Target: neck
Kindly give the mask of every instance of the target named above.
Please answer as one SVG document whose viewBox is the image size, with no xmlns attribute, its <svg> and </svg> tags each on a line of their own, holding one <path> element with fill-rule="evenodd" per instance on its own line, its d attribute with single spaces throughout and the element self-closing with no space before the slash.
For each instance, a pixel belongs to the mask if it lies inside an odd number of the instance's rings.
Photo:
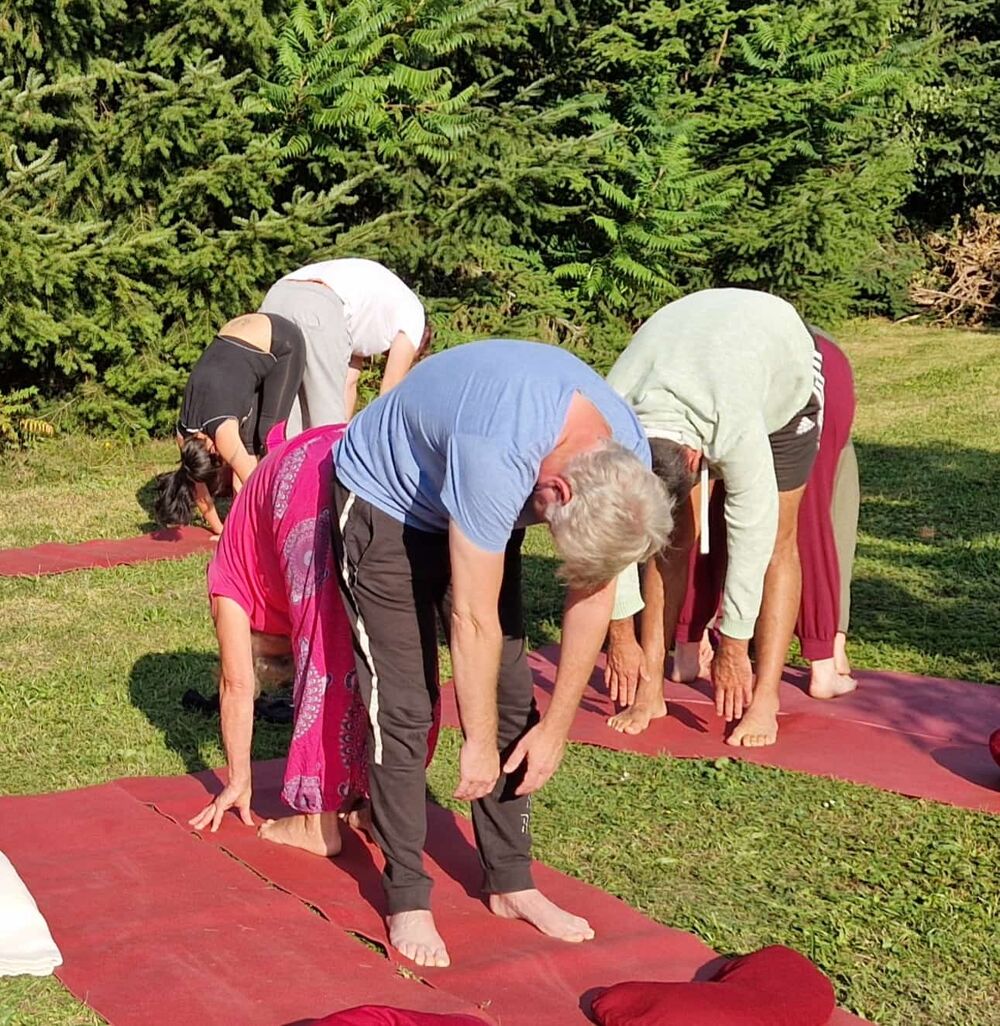
<svg viewBox="0 0 1000 1026">
<path fill-rule="evenodd" d="M 582 453 L 590 451 L 611 438 L 611 430 L 607 422 L 594 405 L 577 392 L 572 398 L 561 432 L 551 453 L 543 459 L 540 469 L 540 478 L 554 474 L 559 474 L 572 458 Z"/>
</svg>

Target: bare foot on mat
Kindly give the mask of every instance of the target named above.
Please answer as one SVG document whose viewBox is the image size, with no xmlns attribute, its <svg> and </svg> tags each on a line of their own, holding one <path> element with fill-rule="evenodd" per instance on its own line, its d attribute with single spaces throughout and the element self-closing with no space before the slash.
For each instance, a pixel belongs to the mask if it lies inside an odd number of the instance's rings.
<svg viewBox="0 0 1000 1026">
<path fill-rule="evenodd" d="M 736 747 L 762 747 L 776 744 L 778 730 L 777 711 L 778 713 L 778 700 L 762 700 L 760 695 L 755 695 L 752 704 L 725 742 L 729 745 Z"/>
<path fill-rule="evenodd" d="M 834 662 L 837 673 L 842 676 L 850 677 L 852 673 L 852 668 L 846 650 L 846 637 L 844 633 L 839 632 L 835 635 L 834 646 Z"/>
<path fill-rule="evenodd" d="M 299 848 L 314 854 L 326 857 L 336 856 L 340 851 L 342 845 L 338 814 L 332 813 L 301 814 L 275 819 L 267 819 L 258 830 L 258 837 L 269 842 Z"/>
<path fill-rule="evenodd" d="M 595 933 L 587 921 L 558 907 L 536 889 L 489 895 L 489 907 L 493 913 L 502 918 L 522 920 L 534 926 L 546 936 L 572 943 L 578 943 L 593 939 Z"/>
<path fill-rule="evenodd" d="M 633 735 L 637 735 L 647 729 L 651 720 L 667 716 L 667 708 L 662 693 L 650 701 L 637 700 L 630 706 L 607 719 L 607 725 L 617 732 Z"/>
<path fill-rule="evenodd" d="M 691 683 L 699 677 L 701 670 L 701 641 L 696 642 L 675 642 L 674 647 L 672 665 L 669 680 L 678 683 Z"/>
<path fill-rule="evenodd" d="M 387 923 L 390 943 L 400 954 L 421 966 L 447 967 L 451 964 L 444 942 L 436 928 L 432 914 L 429 910 L 410 910 L 387 916 Z"/>
<path fill-rule="evenodd" d="M 351 828 L 363 833 L 371 838 L 373 828 L 370 805 L 366 800 L 346 813 L 341 813 L 340 818 Z"/>
<path fill-rule="evenodd" d="M 819 699 L 832 699 L 849 693 L 856 689 L 857 683 L 851 676 L 840 674 L 836 668 L 834 658 L 813 661 L 811 665 L 808 691 L 811 697 Z"/>
</svg>

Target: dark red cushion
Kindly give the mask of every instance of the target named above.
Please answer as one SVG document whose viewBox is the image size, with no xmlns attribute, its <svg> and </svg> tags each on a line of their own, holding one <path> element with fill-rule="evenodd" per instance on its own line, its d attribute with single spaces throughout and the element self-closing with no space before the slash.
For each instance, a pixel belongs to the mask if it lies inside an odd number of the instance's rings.
<svg viewBox="0 0 1000 1026">
<path fill-rule="evenodd" d="M 794 950 L 780 946 L 773 946 L 728 962 L 711 981 L 680 983 L 632 982 L 616 985 L 603 992 L 593 1003 L 593 1011 L 601 1026 L 826 1026 L 835 1008 L 833 988 L 829 980 L 807 959 Z"/>
<path fill-rule="evenodd" d="M 1000 729 L 996 729 L 990 737 L 989 742 L 989 747 L 992 757 L 999 767 L 1000 765 Z"/>
<path fill-rule="evenodd" d="M 477 1017 L 451 1014 L 446 1015 L 416 1012 L 386 1006 L 366 1005 L 345 1010 L 314 1021 L 313 1026 L 485 1026 L 484 1020 Z"/>
</svg>

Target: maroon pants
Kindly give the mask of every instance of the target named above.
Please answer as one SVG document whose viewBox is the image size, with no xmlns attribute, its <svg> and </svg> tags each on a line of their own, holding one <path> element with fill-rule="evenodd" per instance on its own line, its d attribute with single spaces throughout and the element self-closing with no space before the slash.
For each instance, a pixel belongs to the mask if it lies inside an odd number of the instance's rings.
<svg viewBox="0 0 1000 1026">
<path fill-rule="evenodd" d="M 848 444 L 855 411 L 855 394 L 850 364 L 845 354 L 824 334 L 814 331 L 823 360 L 825 395 L 823 422 L 818 452 L 802 498 L 798 520 L 798 546 L 802 571 L 802 594 L 796 628 L 804 657 L 811 661 L 832 657 L 835 635 L 841 623 L 841 571 L 831 511 L 837 472 L 844 448 Z M 710 552 L 703 556 L 694 545 L 689 558 L 688 586 L 675 637 L 678 643 L 697 641 L 717 615 L 726 573 L 726 533 L 724 515 L 725 488 L 720 481 L 714 487 L 709 509 Z"/>
</svg>

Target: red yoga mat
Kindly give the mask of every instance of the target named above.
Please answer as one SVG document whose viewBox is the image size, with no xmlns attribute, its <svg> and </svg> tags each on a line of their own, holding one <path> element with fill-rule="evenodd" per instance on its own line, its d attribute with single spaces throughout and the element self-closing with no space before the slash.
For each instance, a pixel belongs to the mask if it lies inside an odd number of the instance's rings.
<svg viewBox="0 0 1000 1026">
<path fill-rule="evenodd" d="M 211 552 L 214 548 L 213 536 L 205 528 L 183 527 L 162 530 L 132 538 L 112 540 L 97 540 L 71 544 L 47 543 L 28 548 L 0 550 L 0 577 L 31 577 L 94 568 L 105 568 L 157 560 L 182 558 L 200 552 Z"/>
<path fill-rule="evenodd" d="M 399 975 L 389 961 L 213 845 L 206 844 L 128 793 L 119 782 L 72 792 L 0 799 L 0 843 L 34 896 L 65 959 L 57 974 L 71 992 L 117 1026 L 277 1026 L 302 1022 L 374 1000 L 416 1010 L 484 1015 L 463 1000 Z"/>
<path fill-rule="evenodd" d="M 603 682 L 603 656 L 583 698 L 570 735 L 572 740 L 620 751 L 685 758 L 731 758 L 843 780 L 980 811 L 1000 813 L 1000 770 L 990 756 L 987 737 L 1000 720 L 1000 687 L 874 671 L 855 671 L 860 687 L 849 695 L 828 702 L 811 699 L 805 692 L 805 673 L 787 669 L 781 688 L 780 730 L 777 745 L 761 748 L 737 748 L 723 743 L 723 721 L 715 715 L 710 684 L 701 680 L 692 685 L 664 683 L 669 714 L 638 735 L 618 734 L 605 723 L 613 710 Z M 540 709 L 547 707 L 555 677 L 559 646 L 549 646 L 529 655 Z M 442 691 L 442 724 L 458 726 L 453 687 Z"/>
<path fill-rule="evenodd" d="M 481 873 L 469 821 L 429 804 L 428 869 L 434 880 L 433 902 L 437 924 L 447 942 L 453 965 L 448 969 L 419 968 L 420 975 L 436 986 L 496 1017 L 501 1026 L 558 1026 L 589 1021 L 586 1013 L 594 990 L 625 979 L 686 980 L 711 974 L 721 964 L 713 952 L 694 936 L 654 923 L 618 899 L 536 862 L 535 883 L 558 904 L 588 917 L 597 934 L 595 941 L 573 946 L 546 938 L 525 924 L 492 917 L 479 896 Z M 348 831 L 342 855 L 331 861 L 263 842 L 231 815 L 217 836 L 209 838 L 265 878 L 317 908 L 338 925 L 385 944 L 380 853 L 358 835 Z M 120 786 L 182 824 L 221 786 L 213 773 L 187 777 L 126 780 Z M 254 808 L 261 816 L 283 811 L 279 798 L 282 765 L 278 761 L 255 765 Z M 831 1026 L 864 1022 L 839 1010 L 831 1020 Z M 399 958 L 400 965 L 416 968 Z"/>
</svg>

